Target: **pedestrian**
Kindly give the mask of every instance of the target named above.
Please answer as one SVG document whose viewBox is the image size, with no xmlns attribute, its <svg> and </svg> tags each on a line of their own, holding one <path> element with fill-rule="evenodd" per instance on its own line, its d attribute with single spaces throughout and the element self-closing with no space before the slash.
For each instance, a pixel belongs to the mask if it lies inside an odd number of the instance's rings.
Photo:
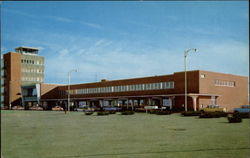
<svg viewBox="0 0 250 158">
<path fill-rule="evenodd" d="M 65 105 L 63 105 L 63 109 L 66 115 L 67 110 Z"/>
</svg>

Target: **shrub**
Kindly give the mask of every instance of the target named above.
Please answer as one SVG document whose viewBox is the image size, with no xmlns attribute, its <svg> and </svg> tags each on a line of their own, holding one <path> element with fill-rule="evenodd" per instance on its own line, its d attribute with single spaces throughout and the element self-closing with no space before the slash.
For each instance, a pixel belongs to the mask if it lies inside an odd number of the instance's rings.
<svg viewBox="0 0 250 158">
<path fill-rule="evenodd" d="M 116 114 L 116 111 L 108 111 L 110 115 L 111 114 Z"/>
<path fill-rule="evenodd" d="M 231 116 L 226 117 L 228 118 L 229 123 L 238 123 L 242 122 L 242 117 L 241 119 L 240 113 L 233 113 L 233 115 Z"/>
<path fill-rule="evenodd" d="M 179 112 L 184 111 L 184 107 L 173 107 L 172 110 L 173 111 Z"/>
<path fill-rule="evenodd" d="M 156 114 L 159 115 L 167 115 L 171 114 L 171 111 L 157 111 Z"/>
<path fill-rule="evenodd" d="M 248 113 L 239 113 L 238 115 L 242 118 L 248 118 L 249 119 L 250 118 L 250 114 Z"/>
<path fill-rule="evenodd" d="M 98 116 L 109 115 L 109 112 L 105 111 L 101 111 L 97 112 L 97 114 Z"/>
<path fill-rule="evenodd" d="M 95 112 L 85 112 L 85 115 L 91 115 Z"/>
<path fill-rule="evenodd" d="M 227 115 L 227 113 L 223 112 L 204 112 L 200 114 L 200 118 L 213 118 L 226 117 Z"/>
<path fill-rule="evenodd" d="M 148 113 L 153 114 L 157 114 L 158 111 L 154 110 L 148 110 Z"/>
<path fill-rule="evenodd" d="M 220 117 L 227 117 L 228 114 L 225 112 L 222 111 L 218 112 L 214 112 Z"/>
<path fill-rule="evenodd" d="M 184 116 L 198 116 L 202 113 L 199 111 L 185 111 L 187 112 L 182 112 L 181 115 Z"/>
<path fill-rule="evenodd" d="M 135 111 L 138 112 L 146 112 L 146 109 L 142 108 L 136 108 Z"/>
<path fill-rule="evenodd" d="M 203 112 L 205 113 L 201 113 L 199 117 L 202 118 L 214 118 L 215 116 L 211 113 L 205 112 L 207 113 Z"/>
<path fill-rule="evenodd" d="M 123 115 L 133 115 L 134 113 L 134 111 L 124 111 L 120 113 Z"/>
</svg>

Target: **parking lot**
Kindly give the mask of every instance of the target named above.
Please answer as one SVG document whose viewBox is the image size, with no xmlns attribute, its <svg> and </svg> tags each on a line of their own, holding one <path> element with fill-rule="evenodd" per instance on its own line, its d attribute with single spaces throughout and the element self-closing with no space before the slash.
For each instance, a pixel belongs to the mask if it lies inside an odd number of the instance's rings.
<svg viewBox="0 0 250 158">
<path fill-rule="evenodd" d="M 93 157 L 108 158 L 113 157 L 126 158 L 130 157 L 143 158 L 161 157 L 182 158 L 186 157 L 199 158 L 245 158 L 249 156 L 249 119 L 245 119 L 240 123 L 231 124 L 224 118 L 199 119 L 198 117 L 183 117 L 179 114 L 163 115 L 158 115 L 142 113 L 137 113 L 133 115 L 121 115 L 118 113 L 106 116 L 97 116 L 96 114 L 88 116 L 81 112 L 70 112 L 65 115 L 63 111 L 11 111 L 3 110 L 1 113 L 1 136 L 2 154 L 4 158 L 58 158 Z"/>
</svg>

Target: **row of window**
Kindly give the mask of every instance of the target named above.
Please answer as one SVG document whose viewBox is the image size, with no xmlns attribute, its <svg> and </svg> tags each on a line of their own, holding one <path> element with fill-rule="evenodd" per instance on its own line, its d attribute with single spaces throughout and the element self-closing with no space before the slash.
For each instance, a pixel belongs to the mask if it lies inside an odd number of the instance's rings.
<svg viewBox="0 0 250 158">
<path fill-rule="evenodd" d="M 169 89 L 175 88 L 174 87 L 174 82 L 161 82 L 159 83 L 154 83 L 142 84 L 130 85 L 114 86 L 106 87 L 90 88 L 80 89 L 70 90 L 70 94 L 86 94 L 103 93 L 120 92 L 135 91 L 152 90 Z M 66 92 L 68 92 L 67 90 Z"/>
<path fill-rule="evenodd" d="M 214 84 L 217 86 L 222 86 L 231 87 L 235 87 L 236 86 L 235 81 L 228 81 L 218 80 L 214 80 Z"/>
<path fill-rule="evenodd" d="M 21 63 L 28 64 L 30 64 L 43 65 L 43 62 L 39 60 L 33 60 L 23 59 L 22 58 Z"/>
<path fill-rule="evenodd" d="M 22 72 L 33 73 L 42 73 L 45 71 L 43 69 L 29 68 L 22 68 L 21 72 L 22 70 Z"/>
<path fill-rule="evenodd" d="M 43 82 L 43 78 L 39 77 L 22 77 L 21 80 L 24 81 L 30 81 L 39 82 Z"/>
</svg>

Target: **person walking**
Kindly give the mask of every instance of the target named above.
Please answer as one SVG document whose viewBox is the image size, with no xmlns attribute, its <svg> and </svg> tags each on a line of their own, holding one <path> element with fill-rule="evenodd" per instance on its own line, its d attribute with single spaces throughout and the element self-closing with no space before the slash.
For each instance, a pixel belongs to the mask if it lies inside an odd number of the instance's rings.
<svg viewBox="0 0 250 158">
<path fill-rule="evenodd" d="M 67 109 L 65 104 L 63 105 L 63 109 L 66 115 L 67 112 Z"/>
</svg>

